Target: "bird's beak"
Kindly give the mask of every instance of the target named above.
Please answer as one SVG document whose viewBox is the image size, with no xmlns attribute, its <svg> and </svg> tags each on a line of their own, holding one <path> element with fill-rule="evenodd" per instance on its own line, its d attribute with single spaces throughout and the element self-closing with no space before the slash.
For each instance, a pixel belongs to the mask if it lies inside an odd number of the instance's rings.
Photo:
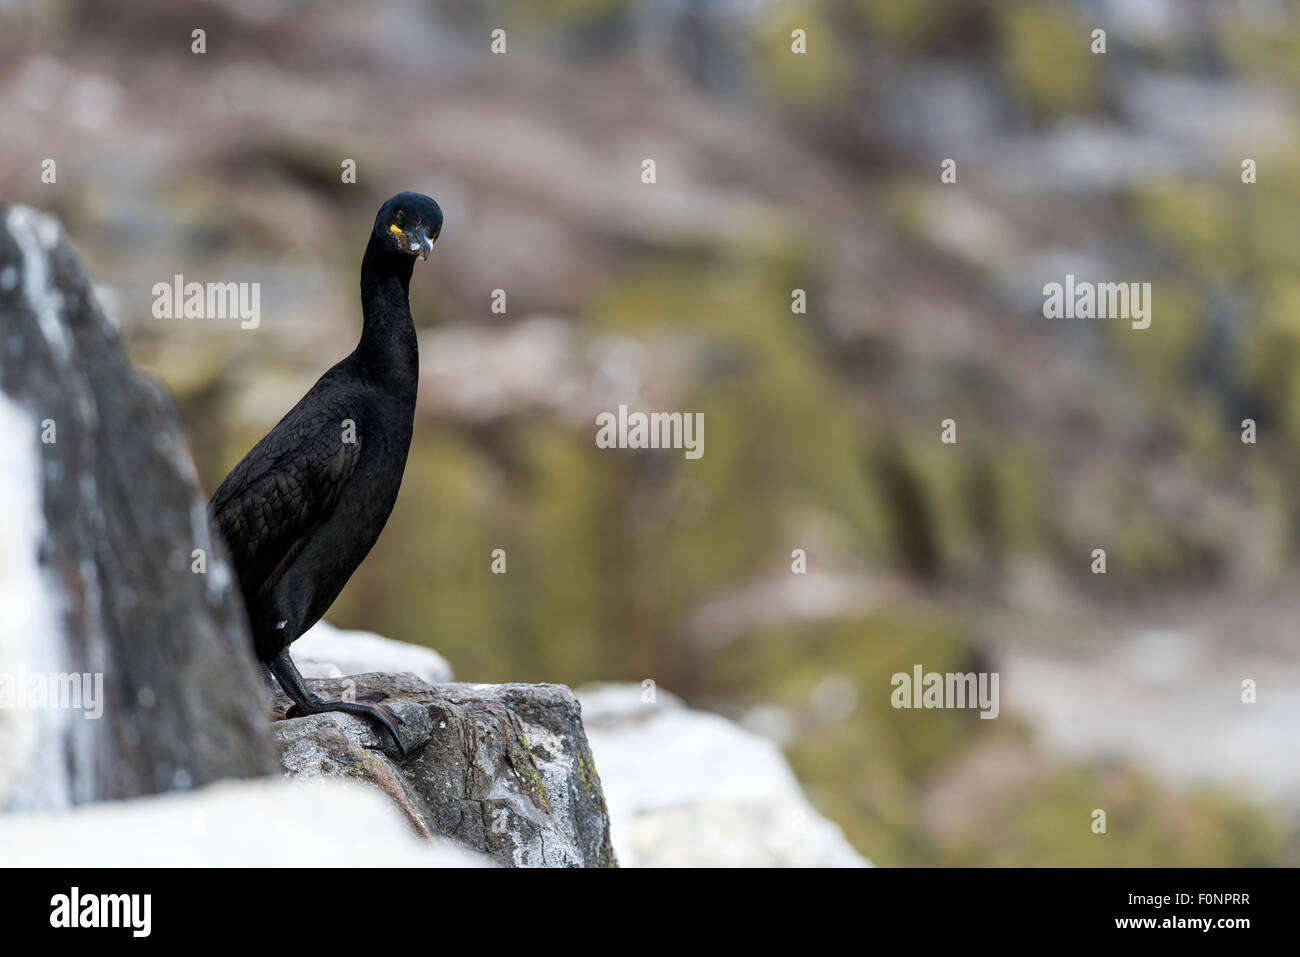
<svg viewBox="0 0 1300 957">
<path fill-rule="evenodd" d="M 432 249 L 435 236 L 431 238 L 427 233 L 424 226 L 420 226 L 407 234 L 408 248 L 412 253 L 417 253 L 422 260 L 427 260 L 428 256 Z"/>
<path fill-rule="evenodd" d="M 422 225 L 408 232 L 393 224 L 388 228 L 398 242 L 404 246 L 408 252 L 419 255 L 422 260 L 427 260 L 429 254 L 440 229 L 430 237 Z"/>
</svg>

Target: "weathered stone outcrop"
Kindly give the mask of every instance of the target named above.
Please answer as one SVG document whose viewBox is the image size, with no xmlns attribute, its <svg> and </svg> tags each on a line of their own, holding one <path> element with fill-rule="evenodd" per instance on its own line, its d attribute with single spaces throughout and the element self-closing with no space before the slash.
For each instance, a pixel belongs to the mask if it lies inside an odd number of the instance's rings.
<svg viewBox="0 0 1300 957">
<path fill-rule="evenodd" d="M 314 690 L 331 698 L 380 690 L 390 693 L 386 704 L 403 718 L 402 734 L 408 757 L 400 760 L 369 721 L 331 712 L 278 722 L 273 729 L 284 769 L 291 777 L 343 777 L 367 782 L 387 794 L 420 835 L 448 837 L 507 866 L 615 866 L 609 820 L 600 781 L 584 731 L 578 701 L 567 687 L 556 685 L 428 684 L 409 674 L 388 675 L 371 673 L 332 679 L 308 679 Z"/>
<path fill-rule="evenodd" d="M 204 502 L 171 404 L 161 388 L 132 368 L 79 263 L 53 219 L 26 208 L 0 206 L 0 424 L 5 446 L 0 490 L 0 809 L 44 808 L 195 787 L 220 779 L 265 774 L 275 766 L 240 600 L 220 545 L 210 538 Z M 82 716 L 94 710 L 100 681 L 102 711 L 97 719 Z M 201 575 L 192 570 L 199 553 L 206 567 Z"/>
</svg>

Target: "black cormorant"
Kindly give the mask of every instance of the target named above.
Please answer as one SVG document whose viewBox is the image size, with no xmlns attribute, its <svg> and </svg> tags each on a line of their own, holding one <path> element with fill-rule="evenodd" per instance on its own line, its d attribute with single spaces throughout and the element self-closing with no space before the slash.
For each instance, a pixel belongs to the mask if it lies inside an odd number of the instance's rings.
<svg viewBox="0 0 1300 957">
<path fill-rule="evenodd" d="M 294 703 L 290 717 L 334 710 L 376 718 L 404 754 L 395 713 L 380 703 L 385 694 L 360 695 L 355 701 L 325 700 L 309 690 L 289 654 L 289 645 L 320 619 L 377 540 L 395 504 L 412 436 L 418 377 L 417 340 L 407 298 L 415 257 L 427 258 L 444 219 L 437 203 L 422 194 L 405 192 L 393 196 L 379 209 L 361 266 L 362 334 L 354 351 L 330 369 L 226 477 L 208 504 L 212 521 L 228 545 L 248 613 L 256 656 Z"/>
</svg>

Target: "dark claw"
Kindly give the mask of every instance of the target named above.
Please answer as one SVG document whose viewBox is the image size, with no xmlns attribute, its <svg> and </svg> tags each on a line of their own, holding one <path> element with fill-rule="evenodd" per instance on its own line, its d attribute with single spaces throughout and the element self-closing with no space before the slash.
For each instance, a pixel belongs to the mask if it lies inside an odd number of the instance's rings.
<svg viewBox="0 0 1300 957">
<path fill-rule="evenodd" d="M 357 694 L 352 700 L 359 702 L 380 702 L 390 697 L 389 693 L 381 690 Z M 287 717 L 298 717 L 300 714 L 297 704 L 293 704 L 287 713 Z M 397 718 L 398 722 L 402 723 L 400 718 Z"/>
<path fill-rule="evenodd" d="M 399 725 L 404 724 L 404 720 L 390 709 L 382 705 L 358 701 L 354 705 L 373 714 L 380 723 L 390 734 L 401 757 L 406 757 L 406 750 L 397 729 Z"/>
<path fill-rule="evenodd" d="M 384 718 L 393 722 L 397 725 L 403 725 L 405 720 L 398 715 L 389 708 L 385 706 L 366 702 L 358 702 Z"/>
<path fill-rule="evenodd" d="M 379 722 L 391 736 L 400 755 L 404 758 L 407 753 L 398 731 L 398 726 L 405 722 L 389 708 L 375 703 L 388 697 L 387 693 L 381 691 L 364 693 L 352 701 L 322 700 L 308 688 L 286 647 L 272 659 L 266 662 L 266 666 L 275 677 L 284 691 L 294 703 L 285 716 L 292 719 L 304 715 L 334 711 L 368 717 Z"/>
<path fill-rule="evenodd" d="M 357 701 L 321 701 L 312 705 L 311 713 L 319 713 L 333 711 L 374 718 L 391 736 L 400 756 L 404 758 L 407 752 L 398 731 L 398 726 L 404 724 L 404 720 L 389 708 L 369 700 L 362 700 L 364 696 L 359 696 Z M 295 718 L 303 715 L 302 709 L 295 702 L 286 713 L 286 718 Z M 375 692 L 384 697 L 389 697 L 385 692 Z"/>
</svg>

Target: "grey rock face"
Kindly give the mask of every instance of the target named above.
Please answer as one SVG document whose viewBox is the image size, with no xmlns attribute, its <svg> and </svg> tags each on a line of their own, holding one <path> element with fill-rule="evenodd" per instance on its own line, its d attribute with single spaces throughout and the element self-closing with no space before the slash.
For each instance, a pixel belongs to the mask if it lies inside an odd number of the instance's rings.
<svg viewBox="0 0 1300 957">
<path fill-rule="evenodd" d="M 366 720 L 333 712 L 282 721 L 273 726 L 284 769 L 291 777 L 346 777 L 366 782 L 386 793 L 405 815 L 416 832 L 426 836 L 443 835 L 506 866 L 616 866 L 603 792 L 582 725 L 580 706 L 569 688 L 558 685 L 429 685 L 410 674 L 388 675 L 371 673 L 339 679 L 308 679 L 310 687 L 329 698 L 382 690 L 391 696 L 386 702 L 403 720 L 402 735 L 409 755 L 403 760 L 381 749 L 391 747 Z"/>
<path fill-rule="evenodd" d="M 0 409 L 7 455 L 0 484 L 0 601 L 0 699 L 11 697 L 0 710 L 0 809 L 50 808 L 91 801 L 138 796 L 274 771 L 274 757 L 240 600 L 220 543 L 211 539 L 201 493 L 170 402 L 158 385 L 133 370 L 74 253 L 53 219 L 28 209 L 0 207 Z M 81 708 L 34 706 L 33 688 L 77 690 Z M 98 679 L 102 674 L 102 714 L 96 719 L 85 717 Z M 193 572 L 198 548 L 206 572 Z"/>
</svg>

